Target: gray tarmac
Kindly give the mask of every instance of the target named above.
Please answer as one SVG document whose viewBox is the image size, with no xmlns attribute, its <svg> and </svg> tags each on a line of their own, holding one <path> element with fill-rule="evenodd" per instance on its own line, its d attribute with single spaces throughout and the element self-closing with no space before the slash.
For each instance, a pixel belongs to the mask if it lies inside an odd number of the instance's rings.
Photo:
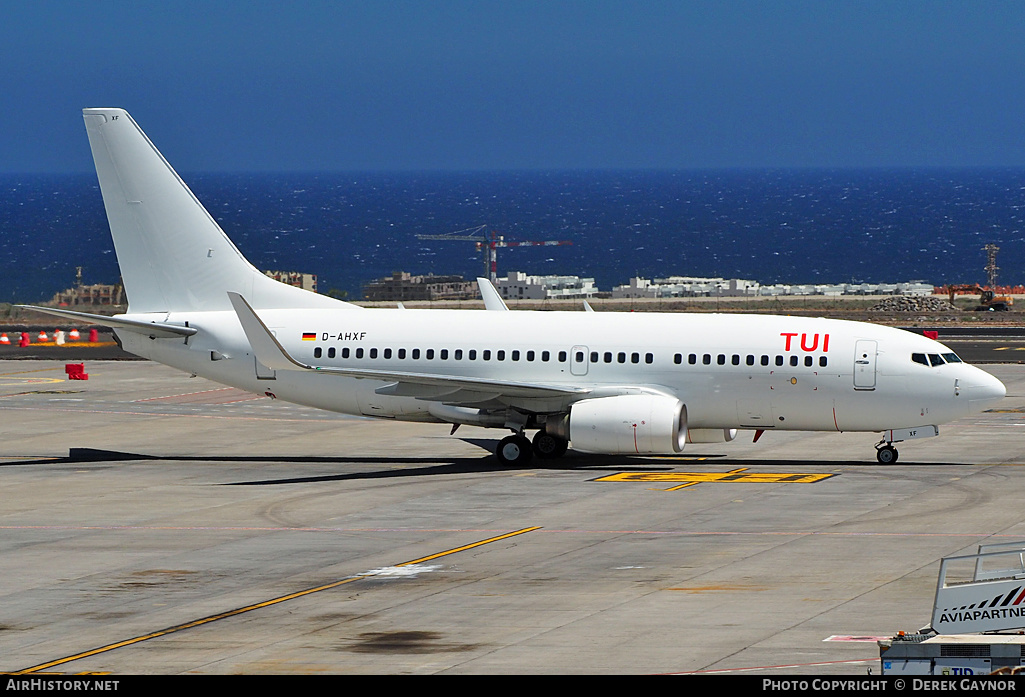
<svg viewBox="0 0 1025 697">
<path fill-rule="evenodd" d="M 690 445 L 681 458 L 570 457 L 524 470 L 501 470 L 488 451 L 503 433 L 463 427 L 452 437 L 444 425 L 403 424 L 334 415 L 250 395 L 147 362 L 86 361 L 87 381 L 68 381 L 59 361 L 0 361 L 0 671 L 40 673 L 197 674 L 570 674 L 737 673 L 763 675 L 879 674 L 877 639 L 928 624 L 940 557 L 974 551 L 979 543 L 1025 540 L 1025 365 L 987 365 L 1009 388 L 1001 408 L 941 427 L 941 437 L 902 443 L 897 465 L 876 464 L 873 434 L 767 434 L 755 445 L 747 432 L 728 445 Z"/>
</svg>

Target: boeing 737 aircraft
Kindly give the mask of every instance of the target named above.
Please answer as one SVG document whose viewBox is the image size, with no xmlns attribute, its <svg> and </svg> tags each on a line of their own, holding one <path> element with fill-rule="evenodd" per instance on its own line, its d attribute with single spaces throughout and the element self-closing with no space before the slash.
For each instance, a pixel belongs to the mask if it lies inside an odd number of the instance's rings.
<svg viewBox="0 0 1025 697">
<path fill-rule="evenodd" d="M 896 462 L 895 442 L 938 435 L 938 426 L 995 404 L 1006 395 L 1003 384 L 932 339 L 892 328 L 840 320 L 750 315 L 506 311 L 494 288 L 482 282 L 486 310 L 368 309 L 278 283 L 258 271 L 243 256 L 126 111 L 115 108 L 84 109 L 85 124 L 129 304 L 126 314 L 110 317 L 39 307 L 31 309 L 113 327 L 124 350 L 236 388 L 326 410 L 389 419 L 491 427 L 513 432 L 498 443 L 496 456 L 504 465 L 525 466 L 534 457 L 557 458 L 569 448 L 599 454 L 674 454 L 689 444 L 731 441 L 739 430 L 766 431 L 841 431 L 882 432 L 876 447 L 879 463 Z"/>
</svg>

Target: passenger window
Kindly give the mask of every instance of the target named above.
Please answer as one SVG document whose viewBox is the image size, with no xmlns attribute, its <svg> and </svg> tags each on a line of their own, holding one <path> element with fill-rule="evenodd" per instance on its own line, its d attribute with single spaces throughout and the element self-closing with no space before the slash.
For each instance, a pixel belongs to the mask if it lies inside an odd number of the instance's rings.
<svg viewBox="0 0 1025 697">
<path fill-rule="evenodd" d="M 593 363 L 597 363 L 599 359 L 599 355 L 597 351 L 592 351 L 590 354 L 590 362 Z"/>
<path fill-rule="evenodd" d="M 626 362 L 626 353 L 624 352 L 619 352 L 617 355 L 617 362 L 621 364 Z"/>
<path fill-rule="evenodd" d="M 399 348 L 397 354 L 398 354 L 398 358 L 401 360 L 406 358 L 406 349 L 402 348 Z"/>
<path fill-rule="evenodd" d="M 542 363 L 543 362 L 549 362 L 550 358 L 550 352 L 546 350 L 547 351 L 542 351 L 541 356 Z"/>
<path fill-rule="evenodd" d="M 321 358 L 322 356 L 322 348 L 318 347 L 314 349 L 314 357 L 317 358 Z"/>
<path fill-rule="evenodd" d="M 762 355 L 761 358 L 761 365 L 764 366 L 768 366 L 770 362 L 770 357 L 767 355 Z"/>
<path fill-rule="evenodd" d="M 746 358 L 746 364 L 749 366 L 754 366 L 755 364 L 755 356 L 753 355 L 748 355 Z"/>
<path fill-rule="evenodd" d="M 347 359 L 350 357 L 350 350 L 348 347 L 344 347 L 346 348 L 343 348 L 341 354 L 342 358 Z"/>
<path fill-rule="evenodd" d="M 369 352 L 369 357 L 372 359 L 376 359 L 378 355 L 378 349 L 376 348 L 371 348 Z"/>
<path fill-rule="evenodd" d="M 682 362 L 682 354 L 678 353 L 674 355 L 674 363 L 677 364 L 681 364 Z"/>
<path fill-rule="evenodd" d="M 710 365 L 711 363 L 711 355 L 709 354 L 704 354 L 702 358 L 702 361 L 704 365 Z"/>
<path fill-rule="evenodd" d="M 910 359 L 914 362 L 922 365 L 929 366 L 929 363 L 924 353 L 913 353 Z"/>
<path fill-rule="evenodd" d="M 726 361 L 726 356 L 723 354 L 719 354 L 717 357 L 717 361 L 718 365 L 725 365 Z"/>
<path fill-rule="evenodd" d="M 805 357 L 805 361 L 804 362 L 806 367 L 811 367 L 813 364 L 813 357 L 809 355 Z"/>
<path fill-rule="evenodd" d="M 383 357 L 386 359 L 391 359 L 392 355 L 392 349 L 390 348 L 385 348 L 383 352 Z"/>
<path fill-rule="evenodd" d="M 453 356 L 455 360 L 462 360 L 463 354 L 463 350 L 461 349 L 455 349 L 454 352 Z"/>
<path fill-rule="evenodd" d="M 607 363 L 611 363 L 613 360 L 613 354 L 610 352 L 606 352 L 603 354 L 604 362 Z"/>
<path fill-rule="evenodd" d="M 531 362 L 535 360 L 535 351 L 531 350 L 526 352 L 526 361 Z"/>
<path fill-rule="evenodd" d="M 491 351 L 489 350 L 484 350 L 482 353 L 482 359 L 485 361 L 489 361 L 491 358 Z"/>
<path fill-rule="evenodd" d="M 565 351 L 560 351 L 558 355 L 558 361 L 563 363 L 566 362 L 567 358 L 567 352 Z"/>
<path fill-rule="evenodd" d="M 733 353 L 731 361 L 732 365 L 736 365 L 734 366 L 740 365 L 741 361 L 741 359 L 740 355 L 734 354 Z"/>
<path fill-rule="evenodd" d="M 790 357 L 790 364 L 793 368 L 799 365 L 799 357 L 795 355 Z"/>
<path fill-rule="evenodd" d="M 649 364 L 653 363 L 653 354 L 651 353 L 646 353 L 645 356 L 645 364 Z"/>
<path fill-rule="evenodd" d="M 355 358 L 362 359 L 364 355 L 364 348 L 357 348 L 355 352 Z M 333 357 L 333 348 L 329 353 L 329 357 Z"/>
<path fill-rule="evenodd" d="M 441 349 L 439 353 L 441 361 L 442 360 L 447 360 L 448 358 L 448 349 Z"/>
<path fill-rule="evenodd" d="M 428 360 L 433 360 L 434 358 L 434 353 L 435 353 L 434 349 L 426 349 L 425 354 L 425 358 Z"/>
<path fill-rule="evenodd" d="M 500 361 L 504 361 L 505 359 L 505 351 L 503 350 L 498 350 L 496 353 L 496 360 Z"/>
<path fill-rule="evenodd" d="M 632 353 L 631 354 L 631 363 L 635 364 L 639 363 L 640 359 L 639 353 L 634 352 Z"/>
<path fill-rule="evenodd" d="M 515 361 L 519 361 L 520 357 L 520 351 L 518 350 L 513 350 L 511 353 L 511 360 Z"/>
<path fill-rule="evenodd" d="M 775 359 L 775 365 L 778 366 L 783 366 L 784 364 L 784 356 L 780 355 L 777 355 Z"/>
<path fill-rule="evenodd" d="M 697 363 L 697 355 L 695 354 L 691 354 L 688 356 L 688 360 L 689 364 L 693 365 Z"/>
<path fill-rule="evenodd" d="M 475 350 L 469 350 L 468 353 L 468 357 L 470 361 L 476 360 L 477 356 L 477 351 Z"/>
<path fill-rule="evenodd" d="M 328 357 L 330 358 L 334 358 L 336 354 L 336 351 L 334 347 L 328 349 Z"/>
<path fill-rule="evenodd" d="M 820 367 L 826 367 L 828 363 L 828 360 L 826 356 L 821 356 L 819 360 L 819 363 Z"/>
<path fill-rule="evenodd" d="M 414 348 L 411 352 L 411 358 L 414 360 L 418 360 L 420 359 L 421 351 L 419 348 Z"/>
</svg>

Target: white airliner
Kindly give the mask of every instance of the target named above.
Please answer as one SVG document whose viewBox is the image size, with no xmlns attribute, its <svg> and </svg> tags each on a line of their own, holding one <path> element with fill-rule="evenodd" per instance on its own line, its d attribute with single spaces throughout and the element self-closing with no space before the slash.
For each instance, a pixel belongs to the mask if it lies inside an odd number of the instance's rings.
<svg viewBox="0 0 1025 697">
<path fill-rule="evenodd" d="M 895 442 L 938 435 L 938 425 L 993 406 L 1006 395 L 1003 383 L 961 360 L 950 349 L 932 339 L 892 328 L 840 320 L 750 315 L 500 311 L 506 309 L 490 284 L 481 283 L 486 310 L 368 309 L 278 283 L 258 271 L 242 255 L 126 111 L 114 108 L 89 108 L 83 114 L 129 305 L 128 312 L 113 318 L 50 308 L 32 309 L 113 327 L 124 350 L 239 389 L 332 411 L 390 419 L 481 426 L 512 431 L 496 447 L 498 461 L 513 466 L 562 455 L 567 449 L 600 454 L 674 454 L 688 443 L 730 442 L 739 430 L 764 431 L 858 431 L 883 433 L 875 448 L 880 463 L 896 462 Z M 532 442 L 523 434 L 536 429 Z"/>
</svg>

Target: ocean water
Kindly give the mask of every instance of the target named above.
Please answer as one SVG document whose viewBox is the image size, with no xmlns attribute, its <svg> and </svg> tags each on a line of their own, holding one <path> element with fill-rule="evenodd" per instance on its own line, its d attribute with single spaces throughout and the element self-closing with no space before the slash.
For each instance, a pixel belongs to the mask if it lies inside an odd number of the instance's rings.
<svg viewBox="0 0 1025 697">
<path fill-rule="evenodd" d="M 1025 282 L 1025 169 L 924 169 L 920 170 L 794 170 L 522 172 L 479 173 L 183 174 L 185 180 L 247 258 L 259 268 L 317 273 L 321 292 L 335 288 L 359 298 L 363 283 L 398 271 L 475 276 L 484 271 L 483 261 L 471 242 L 418 241 L 416 234 L 443 234 L 484 224 L 508 240 L 570 240 L 573 246 L 499 249 L 499 274 L 516 269 L 532 274 L 569 274 L 593 277 L 602 291 L 627 282 L 631 276 L 660 277 L 672 275 L 740 277 L 770 283 L 888 282 L 920 280 L 936 284 L 985 281 L 985 244 L 999 245 L 1000 284 Z M 79 265 L 86 283 L 114 283 L 119 274 L 95 176 L 91 175 L 0 177 L 0 302 L 37 302 L 72 284 Z"/>
</svg>

